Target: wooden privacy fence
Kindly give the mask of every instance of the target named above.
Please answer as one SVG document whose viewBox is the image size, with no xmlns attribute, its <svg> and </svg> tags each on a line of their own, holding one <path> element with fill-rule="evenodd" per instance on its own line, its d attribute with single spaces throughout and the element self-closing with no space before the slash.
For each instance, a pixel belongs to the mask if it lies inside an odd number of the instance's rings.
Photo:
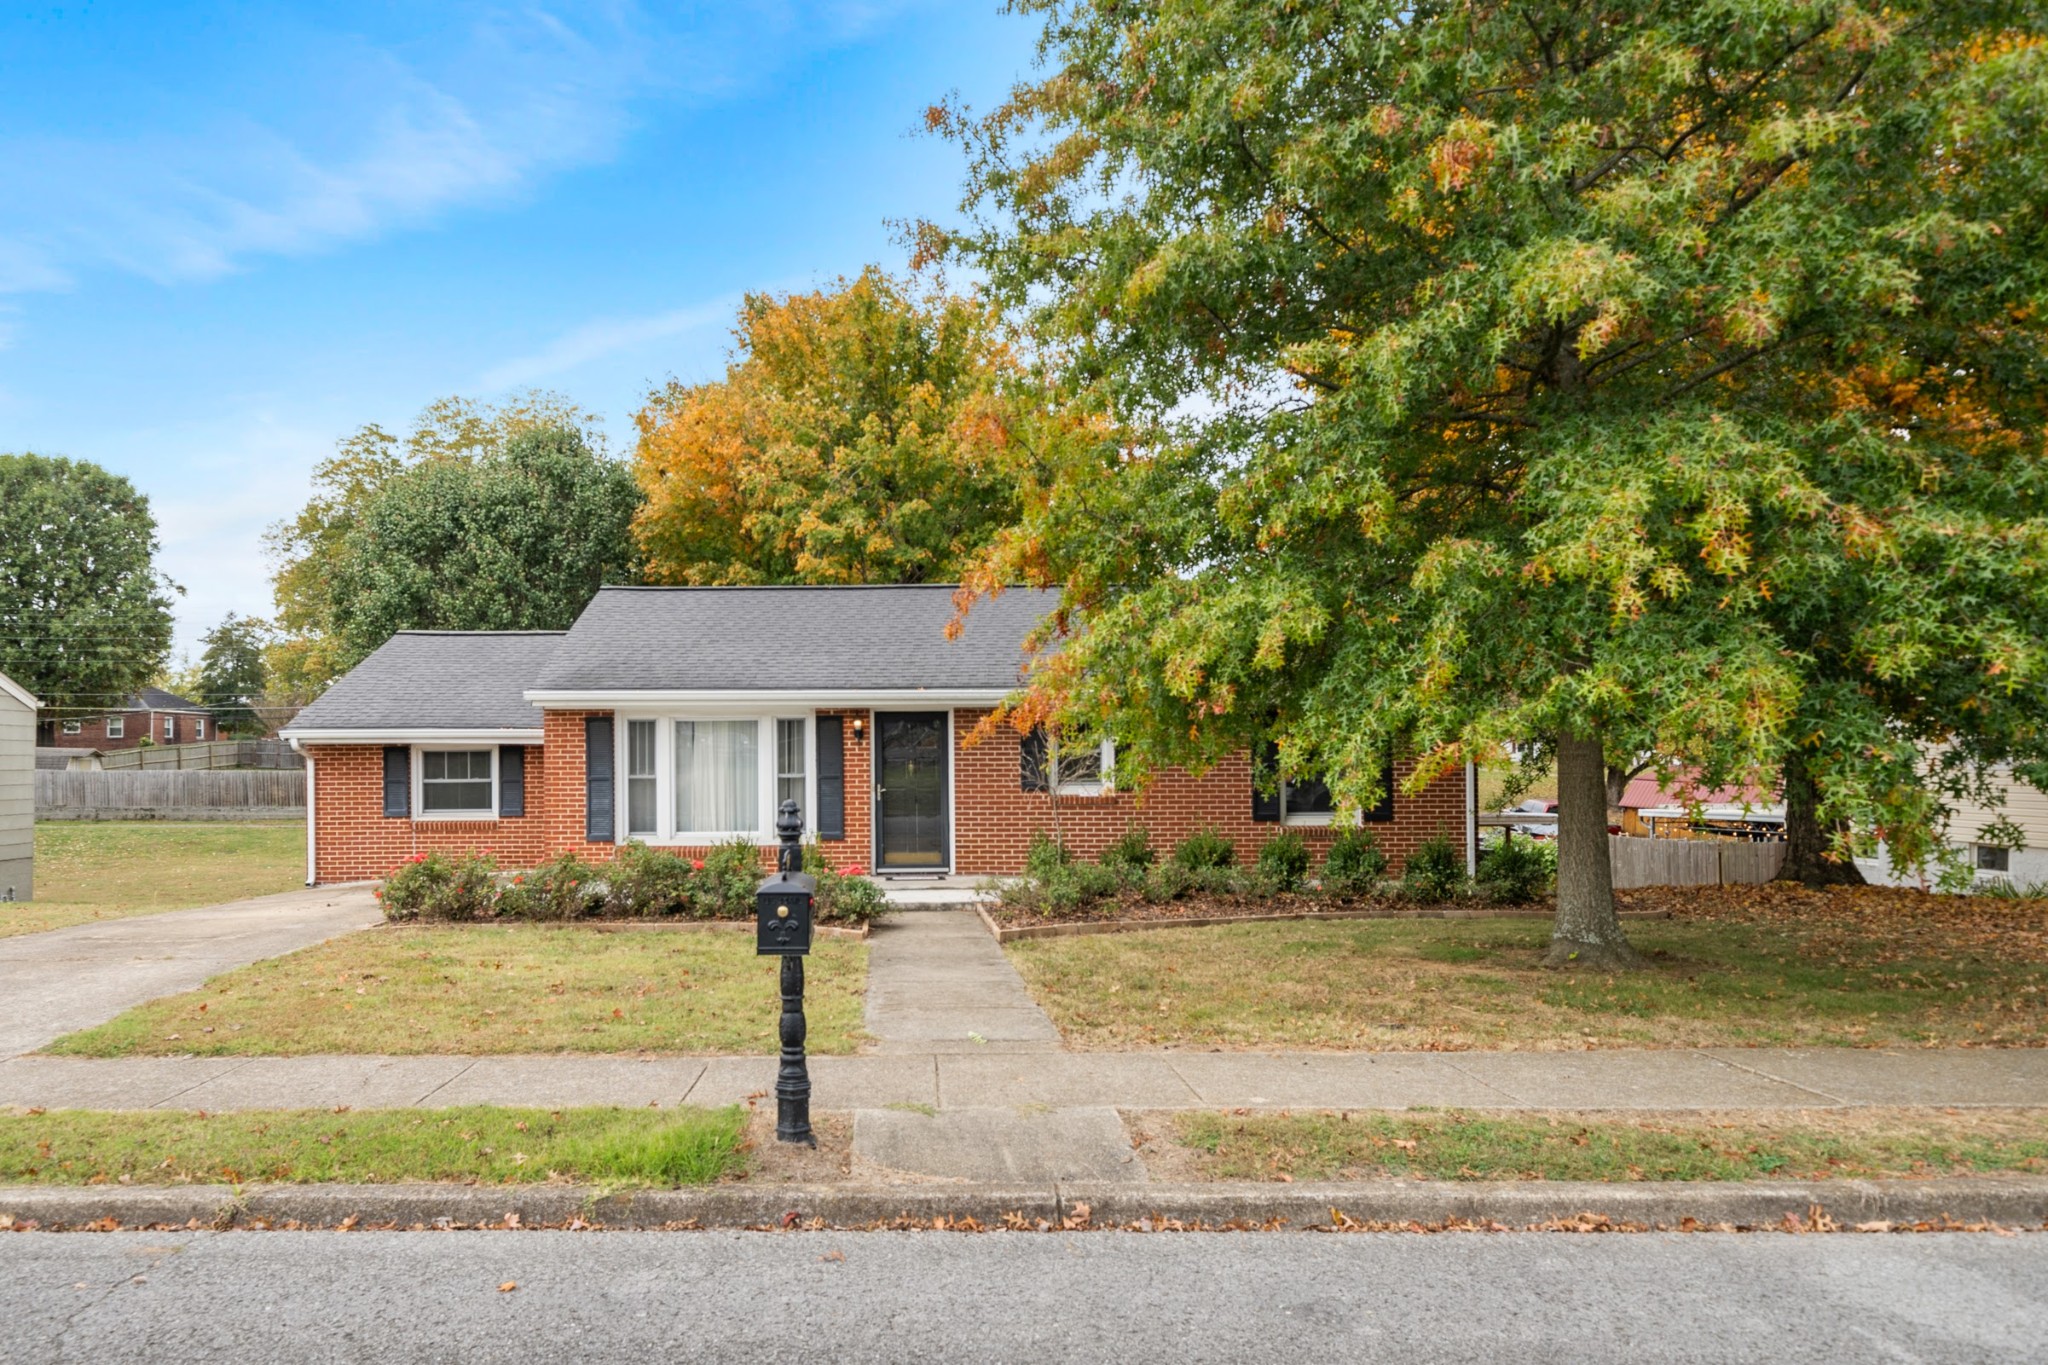
<svg viewBox="0 0 2048 1365">
<path fill-rule="evenodd" d="M 98 765 L 107 771 L 136 770 L 302 769 L 304 760 L 285 741 L 273 739 L 233 739 L 225 740 L 141 747 L 103 752 Z"/>
<path fill-rule="evenodd" d="M 159 819 L 188 820 L 298 819 L 304 816 L 306 781 L 304 771 L 258 770 L 216 771 L 36 771 L 34 775 L 37 819 Z"/>
<path fill-rule="evenodd" d="M 1618 889 L 1658 885 L 1760 884 L 1775 879 L 1785 857 L 1785 845 L 1782 841 L 1762 842 L 1695 839 L 1658 839 L 1610 835 L 1613 885 Z"/>
</svg>

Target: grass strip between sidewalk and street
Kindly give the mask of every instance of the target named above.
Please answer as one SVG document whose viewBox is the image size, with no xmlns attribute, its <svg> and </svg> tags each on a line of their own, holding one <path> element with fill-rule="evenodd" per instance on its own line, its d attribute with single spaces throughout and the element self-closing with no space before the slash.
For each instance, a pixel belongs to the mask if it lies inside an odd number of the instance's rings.
<svg viewBox="0 0 2048 1365">
<path fill-rule="evenodd" d="M 1528 919 L 1299 921 L 1019 941 L 1004 948 L 1071 1047 L 1097 1051 L 1163 1047 L 1344 1050 L 1579 1049 L 1587 1047 L 2034 1045 L 2048 1042 L 2048 904 L 1865 889 L 1834 895 L 1768 887 L 1708 887 L 1625 893 L 1670 910 L 1672 919 L 1630 922 L 1626 932 L 1652 963 L 1643 971 L 1545 970 L 1540 964 L 1552 926 Z"/>
<path fill-rule="evenodd" d="M 303 825 L 284 822 L 262 823 L 52 821 L 35 825 L 35 899 L 0 905 L 0 937 L 49 931 L 79 924 L 210 905 L 302 888 L 305 874 L 305 835 Z"/>
<path fill-rule="evenodd" d="M 222 974 L 194 991 L 159 999 L 53 1043 L 46 1051 L 73 1056 L 251 1056 L 572 1053 L 764 1054 L 777 1048 L 779 959 L 756 957 L 752 934 L 552 925 L 464 925 L 372 929 Z M 815 1054 L 851 1054 L 861 1042 L 867 944 L 820 939 L 807 961 L 808 1049 Z"/>
<path fill-rule="evenodd" d="M 436 1110 L 172 1112 L 59 1111 L 0 1114 L 0 1183 L 51 1185 L 460 1181 L 512 1184 L 567 1180 L 615 1187 L 699 1185 L 744 1173 L 748 1165 L 746 1109 L 588 1107 L 554 1110 L 479 1106 Z"/>
<path fill-rule="evenodd" d="M 1314 1180 L 1412 1177 L 1441 1180 L 1714 1181 L 1940 1176 L 2003 1172 L 2048 1174 L 2048 1110 L 1891 1110 L 1832 1112 L 1694 1114 L 1625 1119 L 1595 1114 L 1507 1115 L 1467 1112 L 1241 1114 L 1196 1112 L 1142 1116 L 1137 1128 L 1165 1130 L 1195 1178 L 1221 1180 Z M 1148 1165 L 1179 1164 L 1148 1150 Z"/>
</svg>

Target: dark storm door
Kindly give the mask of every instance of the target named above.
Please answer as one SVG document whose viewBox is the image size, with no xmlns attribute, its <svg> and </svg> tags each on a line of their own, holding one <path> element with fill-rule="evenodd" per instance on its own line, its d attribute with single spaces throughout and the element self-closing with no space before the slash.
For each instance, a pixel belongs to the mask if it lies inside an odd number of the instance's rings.
<svg viewBox="0 0 2048 1365">
<path fill-rule="evenodd" d="M 949 856 L 948 801 L 949 714 L 945 712 L 880 714 L 876 716 L 877 742 L 875 825 L 877 833 L 876 871 L 946 869 Z"/>
</svg>

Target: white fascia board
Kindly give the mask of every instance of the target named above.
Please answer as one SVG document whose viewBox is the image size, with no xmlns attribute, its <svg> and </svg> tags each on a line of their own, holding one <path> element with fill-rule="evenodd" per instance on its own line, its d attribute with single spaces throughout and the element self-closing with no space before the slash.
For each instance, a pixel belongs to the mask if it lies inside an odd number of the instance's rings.
<svg viewBox="0 0 2048 1365">
<path fill-rule="evenodd" d="M 39 700 L 4 673 L 0 673 L 0 692 L 4 692 L 18 701 L 32 712 L 38 711 L 40 707 Z"/>
<path fill-rule="evenodd" d="M 545 737 L 542 728 L 496 729 L 471 729 L 433 728 L 361 730 L 324 729 L 294 729 L 289 727 L 279 733 L 296 749 L 303 744 L 393 744 L 400 743 L 457 744 L 469 742 L 488 743 L 541 743 Z"/>
<path fill-rule="evenodd" d="M 598 709 L 694 706 L 749 707 L 762 710 L 784 707 L 911 707 L 994 706 L 1014 694 L 1015 689 L 904 689 L 774 690 L 767 689 L 554 691 L 528 690 L 523 699 L 545 709 Z"/>
</svg>

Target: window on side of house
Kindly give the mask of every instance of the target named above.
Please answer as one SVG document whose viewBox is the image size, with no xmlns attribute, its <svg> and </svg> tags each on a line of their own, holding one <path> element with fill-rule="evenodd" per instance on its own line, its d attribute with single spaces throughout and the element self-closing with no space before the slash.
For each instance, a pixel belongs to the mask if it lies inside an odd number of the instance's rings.
<svg viewBox="0 0 2048 1365">
<path fill-rule="evenodd" d="M 194 718 L 194 736 L 196 740 L 202 741 L 206 740 L 206 720 L 202 718 Z"/>
<path fill-rule="evenodd" d="M 627 830 L 629 836 L 649 836 L 659 832 L 657 722 L 650 720 L 628 720 L 626 727 Z"/>
<path fill-rule="evenodd" d="M 83 727 L 82 722 L 77 720 L 68 720 L 61 723 L 61 732 L 66 735 L 81 735 Z"/>
<path fill-rule="evenodd" d="M 495 748 L 471 750 L 428 749 L 417 754 L 420 789 L 418 809 L 423 816 L 495 817 Z"/>
<path fill-rule="evenodd" d="M 2009 872 L 2010 850 L 2004 847 L 1983 844 L 1975 845 L 1976 867 L 1979 871 Z"/>
<path fill-rule="evenodd" d="M 677 836 L 723 837 L 760 834 L 760 721 L 752 718 L 736 719 L 677 720 L 672 724 L 674 829 Z"/>
<path fill-rule="evenodd" d="M 1050 746 L 1051 760 L 1056 777 L 1055 787 L 1057 794 L 1071 796 L 1098 796 L 1110 790 L 1114 763 L 1113 741 L 1104 738 L 1098 745 L 1086 746 L 1062 745 L 1056 742 Z"/>
<path fill-rule="evenodd" d="M 163 719 L 163 737 L 166 743 L 175 742 L 177 735 L 176 716 L 166 715 Z"/>
<path fill-rule="evenodd" d="M 801 718 L 779 718 L 775 721 L 776 741 L 775 759 L 776 767 L 775 811 L 779 814 L 783 801 L 795 800 L 808 829 L 812 820 L 807 793 L 807 722 Z"/>
<path fill-rule="evenodd" d="M 111 716 L 106 718 L 106 737 L 110 739 L 118 739 L 125 738 L 125 716 Z"/>
<path fill-rule="evenodd" d="M 1335 805 L 1330 789 L 1323 781 L 1311 777 L 1282 782 L 1281 801 L 1282 824 L 1309 826 L 1328 825 L 1334 820 Z"/>
</svg>

